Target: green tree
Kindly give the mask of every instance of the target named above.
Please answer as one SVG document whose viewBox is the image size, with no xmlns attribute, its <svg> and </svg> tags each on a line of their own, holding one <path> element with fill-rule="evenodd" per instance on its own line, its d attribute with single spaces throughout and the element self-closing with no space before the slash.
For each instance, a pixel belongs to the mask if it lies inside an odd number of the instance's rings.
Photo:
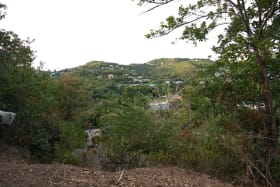
<svg viewBox="0 0 280 187">
<path fill-rule="evenodd" d="M 66 109 L 60 106 L 65 105 L 68 107 L 67 112 L 73 112 L 73 108 L 78 106 L 76 99 L 82 102 L 85 94 L 78 92 L 82 90 L 77 84 L 78 82 L 73 78 L 66 79 L 59 82 L 50 78 L 50 72 L 37 71 L 31 66 L 34 59 L 34 53 L 30 47 L 31 41 L 20 39 L 13 31 L 0 30 L 0 110 L 5 110 L 15 112 L 17 116 L 15 122 L 9 127 L 0 126 L 1 140 L 6 143 L 20 146 L 29 150 L 34 158 L 40 159 L 42 161 L 71 161 L 71 152 L 74 147 L 83 146 L 85 136 L 81 125 L 74 124 L 71 117 L 72 122 L 65 122 L 64 119 L 66 115 L 62 116 Z M 1 11 L 6 7 L 0 3 L 0 20 L 5 16 L 5 12 Z M 79 93 L 81 97 L 76 97 Z"/>
<path fill-rule="evenodd" d="M 276 124 L 276 117 L 277 105 L 272 85 L 279 84 L 279 73 L 276 77 L 274 69 L 279 72 L 279 43 L 280 9 L 280 0 L 198 0 L 195 4 L 181 5 L 178 10 L 178 16 L 169 16 L 166 21 L 161 23 L 159 29 L 153 30 L 145 37 L 150 38 L 164 36 L 177 29 L 182 28 L 182 32 L 180 39 L 194 42 L 207 41 L 207 36 L 211 31 L 215 31 L 217 27 L 224 26 L 224 33 L 218 35 L 218 46 L 212 48 L 219 56 L 219 62 L 223 65 L 234 65 L 239 68 L 246 64 L 250 64 L 249 73 L 245 79 L 255 80 L 254 84 L 258 88 L 254 91 L 259 94 L 258 102 L 264 103 L 264 110 L 262 111 L 263 119 L 263 152 L 265 165 L 263 170 L 255 169 L 260 175 L 265 176 L 267 183 L 273 185 L 269 178 L 271 169 L 275 163 L 278 135 L 278 124 Z M 140 0 L 139 5 L 150 4 L 155 5 L 146 11 L 149 11 L 167 4 L 175 0 Z M 246 92 L 246 88 L 242 88 L 243 93 Z"/>
<path fill-rule="evenodd" d="M 83 116 L 83 109 L 84 109 L 90 105 L 90 92 L 88 88 L 91 85 L 85 85 L 86 82 L 79 78 L 69 73 L 67 73 L 62 75 L 56 80 L 55 80 L 57 84 L 56 94 L 56 98 L 59 104 L 60 108 L 60 114 L 62 118 L 62 119 L 66 120 L 71 121 L 75 120 L 80 122 L 78 118 Z"/>
<path fill-rule="evenodd" d="M 4 18 L 6 14 L 6 12 L 4 10 L 6 9 L 6 5 L 1 3 L 0 4 L 0 20 Z"/>
<path fill-rule="evenodd" d="M 134 106 L 128 106 L 124 108 L 119 108 L 117 112 L 112 112 L 102 117 L 102 121 L 104 125 L 104 135 L 103 133 L 104 138 L 106 153 L 109 160 L 108 166 L 112 169 L 122 166 L 128 167 L 139 166 L 139 162 L 138 158 L 139 154 L 144 152 L 148 152 L 151 146 L 149 143 L 151 136 L 151 130 L 153 127 L 150 114 L 144 110 L 140 107 Z"/>
<path fill-rule="evenodd" d="M 0 96 L 0 107 L 5 110 L 10 110 L 12 111 L 19 110 L 24 104 L 23 96 L 28 92 L 25 92 L 28 86 L 30 87 L 32 81 L 30 81 L 34 76 L 34 71 L 31 65 L 34 55 L 32 51 L 29 46 L 31 42 L 26 40 L 21 40 L 15 33 L 8 31 L 0 30 L 0 81 L 1 81 L 0 85 L 1 89 Z"/>
</svg>

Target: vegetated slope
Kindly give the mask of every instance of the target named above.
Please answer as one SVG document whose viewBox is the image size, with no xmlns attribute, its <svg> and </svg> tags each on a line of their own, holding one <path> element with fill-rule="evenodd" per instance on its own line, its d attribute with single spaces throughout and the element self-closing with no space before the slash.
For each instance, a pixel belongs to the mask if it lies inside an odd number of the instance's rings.
<svg viewBox="0 0 280 187">
<path fill-rule="evenodd" d="M 181 77 L 191 73 L 194 71 L 196 66 L 202 64 L 207 64 L 211 63 L 211 61 L 206 59 L 198 59 L 178 58 L 163 58 L 159 59 L 155 59 L 144 64 L 135 64 L 129 65 L 137 72 L 144 75 L 149 76 L 152 78 L 169 78 L 169 79 Z"/>
<path fill-rule="evenodd" d="M 87 64 L 70 69 L 65 69 L 55 73 L 58 76 L 64 73 L 71 73 L 75 75 L 80 77 L 92 85 L 93 97 L 94 100 L 99 99 L 107 99 L 119 97 L 125 88 L 131 86 L 140 85 L 143 87 L 140 89 L 148 89 L 152 86 L 156 86 L 157 88 L 161 89 L 167 81 L 172 84 L 170 85 L 173 92 L 176 86 L 174 82 L 178 81 L 183 81 L 192 75 L 196 70 L 197 66 L 211 64 L 212 61 L 205 59 L 198 59 L 176 58 L 160 58 L 162 59 L 157 59 L 141 64 L 137 64 L 123 65 L 115 63 L 99 61 L 92 61 L 87 63 Z"/>
<path fill-rule="evenodd" d="M 110 172 L 100 171 L 93 168 L 84 168 L 61 164 L 32 164 L 25 161 L 20 150 L 13 148 L 1 149 L 0 156 L 0 187 L 9 187 L 42 186 L 57 186 L 61 187 L 88 186 L 179 186 L 177 187 L 184 186 L 201 187 L 205 186 L 210 187 L 229 187 L 233 185 L 214 179 L 210 179 L 209 176 L 172 167 L 168 168 L 141 168 L 129 170 L 125 170 L 114 172 Z"/>
<path fill-rule="evenodd" d="M 143 79 L 149 79 L 145 81 L 152 81 L 156 80 L 160 78 L 165 78 L 172 79 L 181 78 L 189 73 L 192 73 L 197 65 L 206 64 L 212 63 L 212 61 L 205 59 L 198 59 L 176 58 L 162 58 L 160 59 L 156 59 L 143 64 L 139 64 L 121 65 L 119 64 L 100 61 L 93 61 L 81 66 L 75 68 L 69 69 L 61 70 L 61 72 L 71 72 L 82 77 L 89 78 L 93 80 L 99 80 L 106 79 L 111 74 L 113 75 L 113 79 L 122 83 L 128 83 L 134 80 L 132 79 L 137 77 L 135 76 L 139 76 Z"/>
</svg>

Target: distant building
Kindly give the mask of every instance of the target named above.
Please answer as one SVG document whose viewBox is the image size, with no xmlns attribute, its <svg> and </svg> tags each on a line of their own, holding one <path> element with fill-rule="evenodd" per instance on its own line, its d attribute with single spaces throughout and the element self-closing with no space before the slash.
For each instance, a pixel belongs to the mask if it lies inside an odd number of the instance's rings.
<svg viewBox="0 0 280 187">
<path fill-rule="evenodd" d="M 113 79 L 114 77 L 114 75 L 113 74 L 109 74 L 108 77 L 108 79 Z"/>
<path fill-rule="evenodd" d="M 148 85 L 151 87 L 155 87 L 157 85 L 153 83 L 152 83 Z"/>
<path fill-rule="evenodd" d="M 56 73 L 54 72 L 53 71 L 50 75 L 50 77 L 51 79 L 56 77 Z"/>
<path fill-rule="evenodd" d="M 168 102 L 157 102 L 155 103 L 151 103 L 149 104 L 152 111 L 153 110 L 169 110 L 169 106 L 170 107 Z"/>
<path fill-rule="evenodd" d="M 51 72 L 50 74 L 50 78 L 53 79 L 53 78 L 57 78 L 62 74 L 64 74 L 62 72 L 58 72 L 54 71 L 56 72 Z"/>
<path fill-rule="evenodd" d="M 175 84 L 182 84 L 184 82 L 181 80 L 177 80 L 176 79 Z"/>
<path fill-rule="evenodd" d="M 172 98 L 174 100 L 178 100 L 182 101 L 182 96 L 181 96 L 178 94 L 174 94 Z"/>
</svg>

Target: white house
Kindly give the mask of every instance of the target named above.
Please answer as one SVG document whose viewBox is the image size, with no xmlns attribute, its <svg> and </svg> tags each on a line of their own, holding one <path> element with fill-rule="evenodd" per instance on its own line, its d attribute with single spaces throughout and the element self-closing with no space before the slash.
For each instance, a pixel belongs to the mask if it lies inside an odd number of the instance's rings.
<svg viewBox="0 0 280 187">
<path fill-rule="evenodd" d="M 108 79 L 113 79 L 114 77 L 114 75 L 113 74 L 109 74 L 108 77 Z"/>
<path fill-rule="evenodd" d="M 169 110 L 170 105 L 169 104 L 168 102 L 157 102 L 155 103 L 151 103 L 149 104 L 152 111 L 153 110 Z"/>
</svg>

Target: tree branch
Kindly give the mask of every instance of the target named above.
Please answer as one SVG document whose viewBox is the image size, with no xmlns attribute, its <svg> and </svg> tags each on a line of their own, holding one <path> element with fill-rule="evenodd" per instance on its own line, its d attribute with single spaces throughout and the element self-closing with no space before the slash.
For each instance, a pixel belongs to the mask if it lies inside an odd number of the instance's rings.
<svg viewBox="0 0 280 187">
<path fill-rule="evenodd" d="M 173 0 L 143 0 L 143 2 L 144 2 L 155 4 L 162 5 L 172 2 L 170 1 L 175 1 Z"/>
<path fill-rule="evenodd" d="M 244 0 L 241 0 L 241 4 L 239 0 L 238 0 L 238 2 L 239 2 L 242 9 L 243 14 L 244 18 L 244 23 L 246 27 L 246 31 L 250 37 L 252 35 L 252 31 L 251 31 L 249 18 L 247 13 Z"/>
<path fill-rule="evenodd" d="M 116 183 L 117 186 L 120 182 L 123 176 L 124 172 L 124 170 L 122 170 L 122 171 L 119 178 Z"/>
<path fill-rule="evenodd" d="M 263 21 L 260 26 L 260 33 L 262 32 L 267 23 L 269 19 L 270 18 L 271 18 L 274 13 L 277 9 L 277 4 L 278 0 L 274 0 L 273 4 L 270 10 L 267 14 L 267 16 L 263 18 Z"/>
<path fill-rule="evenodd" d="M 237 9 L 238 9 L 238 5 L 231 0 L 224 0 L 229 3 Z"/>
<path fill-rule="evenodd" d="M 139 15 L 144 14 L 153 10 L 161 6 L 162 5 L 157 5 L 145 11 L 140 13 Z"/>
<path fill-rule="evenodd" d="M 257 7 L 258 11 L 258 15 L 259 13 L 258 17 L 259 21 L 259 25 L 261 25 L 262 21 L 262 15 L 261 17 L 262 14 L 261 7 L 260 7 L 258 2 L 256 2 Z"/>
<path fill-rule="evenodd" d="M 150 3 L 151 4 L 155 4 L 157 5 L 141 13 L 140 14 L 140 15 L 151 11 L 159 7 L 167 4 L 175 0 L 170 0 L 162 1 L 158 2 L 154 0 L 144 0 L 143 2 Z"/>
<path fill-rule="evenodd" d="M 253 35 L 252 34 L 250 27 L 250 24 L 247 14 L 244 1 L 242 0 L 237 0 L 237 7 L 236 7 L 240 14 L 241 18 L 242 19 L 245 26 L 245 31 L 248 35 L 249 36 Z"/>
<path fill-rule="evenodd" d="M 185 22 L 183 22 L 177 25 L 172 29 L 171 28 L 170 32 L 166 33 L 168 34 L 174 30 L 185 25 L 192 23 L 204 18 L 208 17 L 208 15 L 204 15 L 199 17 L 198 17 L 192 20 Z"/>
<path fill-rule="evenodd" d="M 208 15 L 200 15 L 200 16 L 193 19 L 192 20 L 183 22 L 179 24 L 177 24 L 172 28 L 165 31 L 164 32 L 161 36 L 163 35 L 167 35 L 171 33 L 173 31 L 185 25 L 187 25 L 197 21 L 208 17 Z M 216 24 L 216 28 L 218 26 L 226 25 L 224 24 L 229 24 L 228 22 L 224 22 L 222 23 Z M 212 14 L 219 14 L 228 13 L 226 12 L 217 12 L 215 13 Z M 156 37 L 161 37 L 159 36 L 153 36 Z"/>
</svg>

